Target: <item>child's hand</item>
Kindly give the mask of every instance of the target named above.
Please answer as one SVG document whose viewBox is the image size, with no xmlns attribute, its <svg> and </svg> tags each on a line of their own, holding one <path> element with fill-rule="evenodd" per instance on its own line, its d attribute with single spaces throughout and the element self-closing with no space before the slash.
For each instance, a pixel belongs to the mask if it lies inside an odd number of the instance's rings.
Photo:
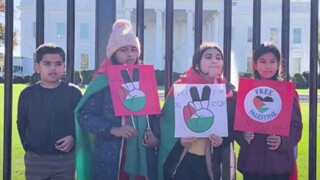
<svg viewBox="0 0 320 180">
<path fill-rule="evenodd" d="M 144 136 L 142 140 L 142 145 L 146 147 L 154 147 L 152 148 L 158 147 L 159 143 L 159 142 L 158 138 L 155 137 L 150 128 L 146 128 L 146 130 Z"/>
<path fill-rule="evenodd" d="M 127 139 L 137 136 L 138 134 L 135 128 L 132 127 L 128 125 L 127 125 L 120 127 L 116 127 L 112 128 L 110 133 L 115 136 L 118 137 L 122 137 Z"/>
<path fill-rule="evenodd" d="M 267 137 L 267 140 L 266 140 L 270 150 L 274 150 L 278 149 L 281 143 L 281 137 L 276 135 L 271 135 Z"/>
<path fill-rule="evenodd" d="M 210 140 L 212 146 L 217 147 L 221 145 L 223 141 L 222 137 L 219 136 L 214 134 L 210 134 L 209 136 L 209 140 Z"/>
<path fill-rule="evenodd" d="M 247 142 L 249 145 L 250 143 L 253 139 L 254 137 L 254 133 L 252 132 L 244 132 L 243 134 L 244 138 Z"/>
<path fill-rule="evenodd" d="M 68 152 L 73 148 L 74 144 L 74 138 L 71 136 L 69 135 L 56 141 L 55 146 L 56 149 L 63 152 Z"/>
<path fill-rule="evenodd" d="M 181 144 L 184 148 L 189 149 L 191 148 L 193 144 L 196 139 L 197 138 L 191 137 L 184 137 L 186 138 L 181 138 L 180 141 Z"/>
</svg>

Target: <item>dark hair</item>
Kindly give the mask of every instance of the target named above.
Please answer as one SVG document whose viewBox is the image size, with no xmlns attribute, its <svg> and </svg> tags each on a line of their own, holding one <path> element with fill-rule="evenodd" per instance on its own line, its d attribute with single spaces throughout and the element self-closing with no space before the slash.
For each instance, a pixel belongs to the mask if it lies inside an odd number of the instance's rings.
<svg viewBox="0 0 320 180">
<path fill-rule="evenodd" d="M 200 65 L 201 59 L 205 51 L 209 49 L 216 49 L 221 55 L 222 61 L 223 59 L 223 54 L 220 48 L 217 44 L 208 42 L 204 42 L 194 54 L 192 60 L 192 67 L 196 72 L 200 73 L 205 74 L 202 70 Z"/>
<path fill-rule="evenodd" d="M 276 46 L 272 44 L 261 44 L 260 46 L 256 48 L 253 52 L 253 63 L 255 63 L 256 64 L 259 58 L 263 55 L 268 53 L 272 53 L 276 58 L 279 65 L 280 66 L 280 62 L 281 58 L 280 52 Z M 277 71 L 274 76 L 269 79 L 274 80 L 279 80 L 281 79 L 279 71 L 280 69 L 280 67 L 279 67 Z M 254 72 L 253 75 L 255 79 L 261 79 L 261 77 L 257 70 L 253 67 Z"/>
<path fill-rule="evenodd" d="M 40 45 L 36 50 L 35 57 L 35 62 L 39 64 L 42 60 L 44 55 L 47 54 L 59 54 L 62 59 L 63 62 L 65 62 L 65 54 L 64 50 L 60 47 L 54 44 L 48 43 Z"/>
</svg>

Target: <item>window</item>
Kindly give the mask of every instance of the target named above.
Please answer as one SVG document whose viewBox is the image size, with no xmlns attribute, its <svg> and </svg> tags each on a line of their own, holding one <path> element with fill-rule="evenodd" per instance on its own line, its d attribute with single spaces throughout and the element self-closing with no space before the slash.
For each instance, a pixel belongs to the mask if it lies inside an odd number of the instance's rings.
<svg viewBox="0 0 320 180">
<path fill-rule="evenodd" d="M 297 73 L 300 73 L 301 69 L 301 57 L 295 57 L 291 59 L 293 60 L 291 61 L 290 62 L 290 72 L 291 76 L 292 76 Z"/>
<path fill-rule="evenodd" d="M 89 67 L 89 55 L 87 54 L 81 54 L 81 70 L 87 70 Z"/>
<path fill-rule="evenodd" d="M 64 38 L 66 34 L 66 24 L 64 23 L 57 23 L 57 39 L 64 39 Z"/>
<path fill-rule="evenodd" d="M 277 44 L 277 37 L 278 33 L 277 28 L 273 28 L 273 26 L 270 30 L 270 42 L 275 43 L 273 44 Z"/>
<path fill-rule="evenodd" d="M 80 39 L 89 39 L 89 24 L 87 23 L 81 23 L 80 26 Z"/>
<path fill-rule="evenodd" d="M 293 44 L 301 44 L 301 28 L 293 28 Z"/>
<path fill-rule="evenodd" d="M 248 27 L 247 36 L 247 42 L 252 42 L 253 38 L 253 31 L 252 27 Z"/>
</svg>

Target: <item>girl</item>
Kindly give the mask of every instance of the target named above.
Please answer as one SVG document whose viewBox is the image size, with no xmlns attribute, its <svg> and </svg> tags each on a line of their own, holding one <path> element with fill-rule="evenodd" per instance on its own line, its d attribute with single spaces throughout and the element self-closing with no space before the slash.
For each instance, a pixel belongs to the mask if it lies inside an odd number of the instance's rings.
<svg viewBox="0 0 320 180">
<path fill-rule="evenodd" d="M 119 20 L 114 23 L 112 32 L 109 39 L 106 51 L 107 53 L 107 58 L 100 67 L 88 87 L 84 97 L 79 104 L 75 112 L 78 119 L 77 136 L 77 165 L 78 179 L 99 179 L 104 180 L 108 179 L 113 180 L 123 180 L 135 178 L 153 180 L 156 179 L 156 166 L 157 162 L 156 153 L 156 147 L 158 146 L 159 130 L 158 120 L 150 119 L 150 128 L 146 128 L 146 116 L 136 116 L 135 129 L 127 117 L 116 117 L 114 111 L 108 79 L 106 70 L 109 65 L 114 65 L 123 64 L 128 65 L 139 64 L 138 58 L 140 54 L 140 44 L 137 38 L 131 31 L 132 27 L 129 21 L 125 20 Z M 87 156 L 84 151 L 90 147 L 93 152 L 92 163 L 92 172 L 86 171 L 91 168 L 84 165 L 91 163 L 91 158 Z M 94 136 L 95 140 L 94 144 L 87 143 L 87 136 L 83 136 L 89 133 Z"/>
<path fill-rule="evenodd" d="M 235 172 L 229 169 L 235 166 L 231 165 L 234 163 L 232 145 L 232 133 L 235 104 L 235 92 L 233 91 L 234 87 L 230 84 L 227 83 L 228 96 L 227 100 L 228 114 L 229 137 L 223 138 L 212 133 L 208 138 L 197 138 L 192 137 L 188 138 L 182 138 L 178 139 L 174 138 L 174 104 L 173 87 L 171 87 L 162 110 L 162 114 L 160 119 L 161 135 L 159 155 L 159 180 L 163 179 L 167 180 L 171 179 L 178 180 L 199 180 L 220 179 L 231 179 L 230 171 Z M 192 62 L 192 67 L 174 84 L 204 84 L 223 83 L 225 79 L 221 76 L 223 65 L 223 56 L 222 52 L 218 46 L 212 43 L 204 43 L 194 55 Z M 211 150 L 213 147 L 213 154 L 211 154 Z"/>
<path fill-rule="evenodd" d="M 238 162 L 238 170 L 243 174 L 244 180 L 288 180 L 290 173 L 293 169 L 295 160 L 294 158 L 293 149 L 297 144 L 301 138 L 302 128 L 301 114 L 297 98 L 292 97 L 294 100 L 291 118 L 290 133 L 288 137 L 274 135 L 270 135 L 248 132 L 242 132 L 236 133 L 236 139 L 240 147 Z M 267 45 L 261 44 L 253 53 L 253 58 L 254 78 L 259 79 L 281 81 L 279 75 L 280 57 L 280 53 L 276 46 L 272 45 Z"/>
</svg>

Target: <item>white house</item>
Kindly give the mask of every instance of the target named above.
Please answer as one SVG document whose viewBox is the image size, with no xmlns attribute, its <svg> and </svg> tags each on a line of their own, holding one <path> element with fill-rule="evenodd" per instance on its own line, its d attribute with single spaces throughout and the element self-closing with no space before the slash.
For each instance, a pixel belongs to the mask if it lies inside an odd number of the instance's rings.
<svg viewBox="0 0 320 180">
<path fill-rule="evenodd" d="M 233 0 L 232 5 L 232 69 L 244 72 L 251 69 L 252 40 L 253 0 Z M 291 0 L 290 29 L 290 73 L 303 72 L 309 69 L 310 0 Z M 176 72 L 184 72 L 191 64 L 191 58 L 193 54 L 194 42 L 194 10 L 195 0 L 174 0 L 174 29 L 173 70 Z M 95 0 L 76 0 L 75 31 L 75 70 L 88 69 L 94 69 L 95 65 Z M 145 16 L 144 58 L 145 62 L 154 64 L 155 69 L 164 69 L 165 19 L 165 1 L 161 0 L 145 0 Z M 45 5 L 45 42 L 52 42 L 61 46 L 66 49 L 66 0 L 46 0 Z M 203 41 L 215 41 L 223 48 L 223 15 L 224 11 L 223 6 L 223 0 L 203 0 L 203 6 L 204 10 L 203 17 Z M 262 7 L 261 42 L 272 41 L 281 49 L 281 0 L 262 0 Z M 21 11 L 21 56 L 33 57 L 35 47 L 35 0 L 22 0 L 19 8 Z M 131 21 L 135 28 L 136 16 L 136 0 L 117 0 L 117 19 L 121 18 L 125 18 Z"/>
<path fill-rule="evenodd" d="M 12 60 L 12 70 L 13 76 L 31 76 L 34 72 L 34 66 L 33 59 L 28 57 L 18 56 L 14 56 Z M 2 61 L 0 61 L 0 76 L 3 76 L 4 74 L 4 65 Z"/>
</svg>

